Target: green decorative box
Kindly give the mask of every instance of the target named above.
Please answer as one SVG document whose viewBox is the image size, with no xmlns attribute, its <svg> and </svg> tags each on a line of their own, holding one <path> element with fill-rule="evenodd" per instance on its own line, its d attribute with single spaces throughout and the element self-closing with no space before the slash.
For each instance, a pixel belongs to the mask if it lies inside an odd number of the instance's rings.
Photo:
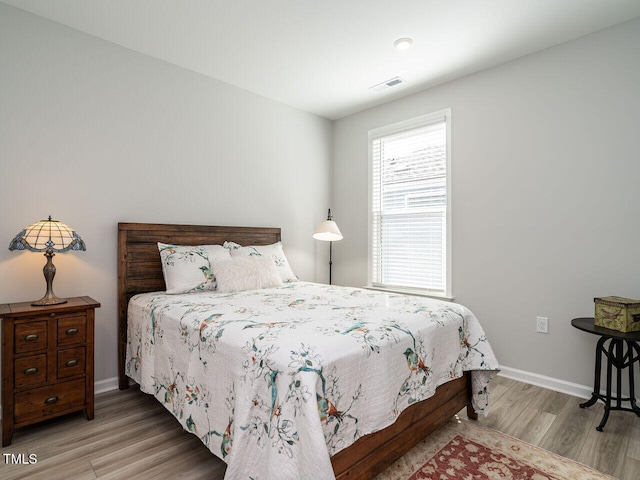
<svg viewBox="0 0 640 480">
<path fill-rule="evenodd" d="M 623 332 L 640 331 L 640 300 L 636 300 L 615 296 L 594 298 L 595 306 L 595 314 L 594 321 L 595 325 Z"/>
</svg>

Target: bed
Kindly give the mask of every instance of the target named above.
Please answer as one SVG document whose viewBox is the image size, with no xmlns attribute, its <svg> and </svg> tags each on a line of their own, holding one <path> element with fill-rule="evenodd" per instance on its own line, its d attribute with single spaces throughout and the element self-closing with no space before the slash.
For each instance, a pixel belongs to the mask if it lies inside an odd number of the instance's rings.
<svg viewBox="0 0 640 480">
<path fill-rule="evenodd" d="M 226 478 L 306 478 L 371 479 L 462 409 L 473 419 L 488 406 L 487 384 L 499 367 L 476 318 L 462 306 L 412 297 L 296 281 L 265 290 L 220 294 L 209 292 L 170 296 L 163 293 L 166 288 L 157 244 L 192 245 L 222 245 L 225 241 L 243 245 L 270 245 L 281 241 L 280 228 L 118 223 L 118 361 L 120 390 L 128 388 L 131 378 L 140 384 L 141 390 L 156 396 L 187 430 L 195 434 L 228 465 Z M 341 374 L 352 379 L 368 369 L 367 362 L 379 362 L 373 373 L 382 375 L 390 362 L 383 360 L 387 345 L 403 358 L 403 370 L 388 369 L 389 382 L 401 379 L 393 400 L 392 414 L 382 421 L 369 421 L 379 404 L 376 391 L 360 378 L 357 387 L 343 387 L 338 380 Z M 452 316 L 459 352 L 454 362 L 438 370 L 434 358 L 442 356 L 429 342 L 409 332 L 407 324 L 388 317 L 388 305 L 417 317 L 428 318 L 438 332 L 446 332 L 444 325 Z M 338 353 L 334 364 L 325 359 L 331 349 L 348 352 L 347 341 L 355 345 L 352 358 Z M 171 327 L 171 314 L 179 323 L 179 327 Z M 183 354 L 176 351 L 181 343 L 187 349 Z M 384 376 L 378 378 L 379 386 L 387 383 Z M 331 316 L 329 324 L 316 323 Z M 285 355 L 278 361 L 276 351 Z M 309 345 L 319 345 L 319 352 Z"/>
</svg>

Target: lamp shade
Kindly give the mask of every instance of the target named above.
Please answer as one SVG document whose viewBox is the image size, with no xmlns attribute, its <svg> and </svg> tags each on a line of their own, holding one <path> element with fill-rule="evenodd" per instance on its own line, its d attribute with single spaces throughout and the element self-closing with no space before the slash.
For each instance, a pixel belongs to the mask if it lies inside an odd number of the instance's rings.
<svg viewBox="0 0 640 480">
<path fill-rule="evenodd" d="M 325 220 L 319 224 L 316 230 L 313 235 L 313 238 L 318 240 L 325 241 L 338 241 L 343 239 L 343 236 L 340 231 L 335 221 L 331 220 Z"/>
<path fill-rule="evenodd" d="M 10 243 L 9 250 L 27 250 L 37 252 L 65 252 L 71 250 L 80 250 L 85 251 L 86 247 L 84 242 L 76 232 L 69 226 L 56 220 L 52 220 L 50 215 L 47 220 L 42 220 L 27 227 L 20 232 L 15 237 Z"/>
</svg>

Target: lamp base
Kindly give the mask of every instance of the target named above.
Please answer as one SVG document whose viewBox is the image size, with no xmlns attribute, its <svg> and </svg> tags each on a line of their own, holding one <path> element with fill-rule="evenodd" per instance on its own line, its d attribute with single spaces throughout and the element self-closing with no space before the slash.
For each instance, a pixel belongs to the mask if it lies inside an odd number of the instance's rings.
<svg viewBox="0 0 640 480">
<path fill-rule="evenodd" d="M 32 306 L 46 306 L 67 303 L 68 299 L 62 299 L 52 294 L 50 295 L 46 295 L 41 299 L 31 303 Z"/>
<path fill-rule="evenodd" d="M 53 293 L 52 284 L 56 271 L 54 264 L 52 262 L 52 258 L 55 254 L 52 249 L 48 249 L 44 254 L 47 259 L 47 262 L 44 267 L 43 271 L 46 281 L 46 291 L 45 296 L 30 304 L 33 306 L 46 306 L 67 303 L 67 299 L 62 299 L 58 297 Z"/>
</svg>

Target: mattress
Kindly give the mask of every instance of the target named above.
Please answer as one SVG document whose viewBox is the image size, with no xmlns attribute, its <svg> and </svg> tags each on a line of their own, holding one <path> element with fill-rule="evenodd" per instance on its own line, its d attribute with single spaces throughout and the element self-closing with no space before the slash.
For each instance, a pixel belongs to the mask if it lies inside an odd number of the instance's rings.
<svg viewBox="0 0 640 480">
<path fill-rule="evenodd" d="M 154 395 L 188 431 L 195 435 L 216 455 L 227 463 L 226 479 L 334 479 L 330 457 L 362 437 L 387 427 L 409 406 L 433 395 L 437 387 L 471 370 L 474 409 L 482 415 L 488 407 L 487 383 L 498 370 L 497 360 L 476 317 L 465 306 L 427 298 L 297 281 L 277 288 L 223 294 L 215 292 L 168 295 L 163 292 L 135 295 L 129 303 L 126 374 L 138 383 L 142 391 Z"/>
</svg>

